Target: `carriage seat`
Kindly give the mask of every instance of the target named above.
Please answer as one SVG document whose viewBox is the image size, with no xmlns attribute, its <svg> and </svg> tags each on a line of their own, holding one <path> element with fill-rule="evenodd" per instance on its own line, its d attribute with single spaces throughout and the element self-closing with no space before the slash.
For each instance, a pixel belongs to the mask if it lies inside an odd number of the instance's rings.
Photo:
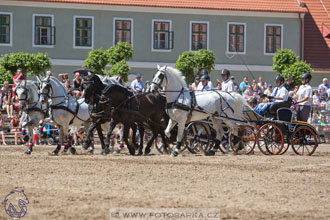
<svg viewBox="0 0 330 220">
<path fill-rule="evenodd" d="M 277 118 L 277 111 L 282 108 L 290 108 L 292 104 L 292 99 L 290 96 L 287 101 L 280 102 L 276 102 L 271 105 L 268 109 L 263 116 L 268 117 Z"/>
</svg>

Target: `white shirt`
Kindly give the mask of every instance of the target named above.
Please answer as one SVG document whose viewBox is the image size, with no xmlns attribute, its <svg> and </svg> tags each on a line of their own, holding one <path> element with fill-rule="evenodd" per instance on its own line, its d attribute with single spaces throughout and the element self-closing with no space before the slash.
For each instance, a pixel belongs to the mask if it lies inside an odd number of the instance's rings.
<svg viewBox="0 0 330 220">
<path fill-rule="evenodd" d="M 224 91 L 229 92 L 234 91 L 234 86 L 233 82 L 229 79 L 226 79 L 228 80 L 222 82 L 222 85 L 221 90 Z"/>
<path fill-rule="evenodd" d="M 211 90 L 212 89 L 209 85 L 208 83 L 205 87 L 204 85 L 203 87 L 202 82 L 200 82 L 197 88 L 197 91 L 202 91 Z"/>
<path fill-rule="evenodd" d="M 283 86 L 285 84 L 283 84 L 279 87 L 275 87 L 272 93 L 272 96 L 276 97 L 280 97 L 284 99 L 282 100 L 275 99 L 275 102 L 280 102 L 287 101 L 289 96 L 289 93 L 287 89 Z M 276 96 L 275 94 L 276 92 Z"/>
<path fill-rule="evenodd" d="M 306 97 L 310 97 L 309 98 L 307 101 L 300 103 L 299 104 L 299 105 L 303 105 L 310 106 L 312 105 L 312 94 L 313 94 L 311 86 L 308 84 L 304 84 L 306 85 L 301 85 L 298 90 L 297 95 L 298 96 L 297 99 L 298 101 Z"/>
</svg>

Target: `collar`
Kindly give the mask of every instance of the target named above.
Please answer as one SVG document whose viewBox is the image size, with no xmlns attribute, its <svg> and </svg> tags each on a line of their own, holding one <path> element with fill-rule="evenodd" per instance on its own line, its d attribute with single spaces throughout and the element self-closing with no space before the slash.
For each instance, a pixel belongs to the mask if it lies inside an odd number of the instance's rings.
<svg viewBox="0 0 330 220">
<path fill-rule="evenodd" d="M 226 83 L 227 83 L 231 80 L 229 79 L 228 79 L 223 82 Z"/>
</svg>

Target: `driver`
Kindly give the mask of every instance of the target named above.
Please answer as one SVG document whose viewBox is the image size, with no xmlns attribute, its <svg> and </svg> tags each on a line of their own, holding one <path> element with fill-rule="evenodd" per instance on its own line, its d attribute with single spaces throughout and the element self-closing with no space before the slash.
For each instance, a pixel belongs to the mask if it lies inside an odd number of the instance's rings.
<svg viewBox="0 0 330 220">
<path fill-rule="evenodd" d="M 273 91 L 271 96 L 265 96 L 271 101 L 266 103 L 261 103 L 254 109 L 258 114 L 262 115 L 269 109 L 271 113 L 275 113 L 277 109 L 278 109 L 287 105 L 288 97 L 289 99 L 289 94 L 288 90 L 284 87 L 284 79 L 282 76 L 278 75 L 275 80 L 276 80 L 276 86 Z"/>
</svg>

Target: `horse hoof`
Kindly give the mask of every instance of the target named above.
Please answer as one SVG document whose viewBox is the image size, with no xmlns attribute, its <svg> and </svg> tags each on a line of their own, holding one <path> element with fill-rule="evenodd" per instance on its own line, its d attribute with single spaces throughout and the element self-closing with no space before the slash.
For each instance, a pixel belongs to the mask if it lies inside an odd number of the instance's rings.
<svg viewBox="0 0 330 220">
<path fill-rule="evenodd" d="M 76 149 L 73 147 L 71 147 L 70 150 L 71 154 L 74 155 L 76 154 Z"/>
<path fill-rule="evenodd" d="M 25 154 L 29 155 L 33 152 L 31 150 L 27 150 L 26 152 L 25 150 Z"/>
<path fill-rule="evenodd" d="M 48 153 L 50 156 L 58 156 L 58 153 L 60 153 L 56 150 L 53 151 Z"/>
<path fill-rule="evenodd" d="M 85 142 L 82 144 L 82 149 L 87 150 L 89 146 L 89 144 Z"/>
<path fill-rule="evenodd" d="M 210 152 L 206 152 L 206 156 L 214 156 L 215 154 L 216 153 L 212 150 L 208 151 Z"/>
<path fill-rule="evenodd" d="M 172 151 L 171 156 L 173 157 L 177 157 L 178 155 L 178 150 L 176 149 Z"/>
<path fill-rule="evenodd" d="M 143 154 L 148 155 L 149 154 L 151 150 L 149 149 L 151 148 L 146 148 L 145 151 L 145 153 Z"/>
<path fill-rule="evenodd" d="M 139 151 L 137 155 L 139 156 L 143 155 L 143 152 L 141 151 Z"/>
<path fill-rule="evenodd" d="M 93 155 L 94 154 L 94 150 L 93 149 L 89 149 L 91 150 L 88 150 L 87 154 L 89 155 Z"/>
</svg>

